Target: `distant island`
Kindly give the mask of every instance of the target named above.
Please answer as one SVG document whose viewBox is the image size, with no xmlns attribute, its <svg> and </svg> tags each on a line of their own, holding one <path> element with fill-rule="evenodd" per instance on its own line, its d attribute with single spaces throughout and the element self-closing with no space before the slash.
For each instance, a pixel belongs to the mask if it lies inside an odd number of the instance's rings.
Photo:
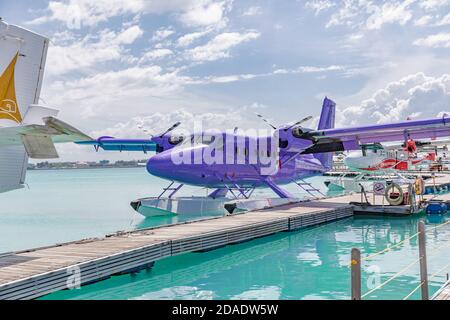
<svg viewBox="0 0 450 320">
<path fill-rule="evenodd" d="M 74 162 L 48 162 L 48 161 L 36 163 L 37 164 L 29 163 L 28 166 L 28 170 L 47 170 L 70 169 L 82 169 L 105 168 L 128 168 L 145 167 L 147 160 L 137 160 L 125 161 L 121 160 L 113 162 L 111 162 L 108 160 L 102 160 L 98 162 L 91 161 L 87 162 L 80 161 Z"/>
</svg>

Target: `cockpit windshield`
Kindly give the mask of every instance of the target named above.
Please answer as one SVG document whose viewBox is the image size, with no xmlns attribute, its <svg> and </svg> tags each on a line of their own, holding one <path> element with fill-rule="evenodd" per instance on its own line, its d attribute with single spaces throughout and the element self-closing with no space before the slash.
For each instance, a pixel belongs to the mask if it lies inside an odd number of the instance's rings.
<svg viewBox="0 0 450 320">
<path fill-rule="evenodd" d="M 214 135 L 200 134 L 195 134 L 185 138 L 183 137 L 182 143 L 179 145 L 184 147 L 189 146 L 205 145 L 209 145 L 213 143 L 215 141 L 215 137 Z"/>
<path fill-rule="evenodd" d="M 183 135 L 173 135 L 171 136 L 170 136 L 168 140 L 170 144 L 175 145 L 177 145 L 183 142 L 185 138 Z"/>
</svg>

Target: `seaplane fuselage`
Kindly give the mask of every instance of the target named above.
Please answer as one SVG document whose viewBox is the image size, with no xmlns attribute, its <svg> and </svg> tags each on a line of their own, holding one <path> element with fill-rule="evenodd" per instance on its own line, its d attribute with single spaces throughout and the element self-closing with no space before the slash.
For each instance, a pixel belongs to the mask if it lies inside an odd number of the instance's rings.
<svg viewBox="0 0 450 320">
<path fill-rule="evenodd" d="M 274 136 L 258 137 L 253 137 L 222 133 L 214 137 L 221 137 L 223 141 L 233 141 L 227 143 L 212 141 L 210 134 L 204 133 L 198 136 L 193 135 L 183 140 L 190 141 L 174 146 L 163 142 L 159 144 L 164 150 L 151 157 L 147 163 L 147 171 L 151 174 L 162 178 L 192 185 L 203 186 L 211 188 L 223 188 L 234 184 L 244 187 L 257 187 L 266 185 L 265 181 L 268 177 L 277 184 L 285 184 L 293 181 L 322 173 L 329 169 L 322 164 L 320 160 L 309 154 L 302 155 L 294 152 L 288 152 L 278 147 L 272 147 Z M 195 146 L 190 143 L 198 137 L 199 142 Z"/>
</svg>

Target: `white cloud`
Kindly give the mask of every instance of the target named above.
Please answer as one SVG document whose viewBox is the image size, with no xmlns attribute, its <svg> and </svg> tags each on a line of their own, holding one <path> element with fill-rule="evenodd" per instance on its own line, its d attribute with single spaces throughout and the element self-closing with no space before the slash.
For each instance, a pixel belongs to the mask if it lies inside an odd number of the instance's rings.
<svg viewBox="0 0 450 320">
<path fill-rule="evenodd" d="M 420 2 L 420 6 L 428 10 L 436 10 L 442 7 L 449 6 L 450 4 L 450 0 L 423 0 L 421 1 Z"/>
<path fill-rule="evenodd" d="M 325 11 L 335 6 L 336 4 L 333 2 L 329 0 L 314 0 L 306 2 L 305 6 L 306 8 L 314 10 L 316 15 L 318 15 L 320 12 Z"/>
<path fill-rule="evenodd" d="M 432 20 L 433 20 L 433 16 L 429 15 L 425 15 L 421 17 L 420 18 L 415 20 L 414 23 L 415 26 L 424 26 L 429 25 Z"/>
<path fill-rule="evenodd" d="M 191 4 L 185 12 L 180 15 L 180 21 L 184 23 L 185 25 L 193 27 L 213 25 L 219 25 L 225 23 L 224 17 L 225 13 L 231 10 L 232 1 L 224 1 L 214 2 L 210 0 L 197 0 Z"/>
<path fill-rule="evenodd" d="M 260 36 L 260 33 L 254 31 L 241 34 L 236 32 L 230 33 L 223 33 L 216 36 L 214 38 L 204 45 L 196 47 L 187 51 L 187 57 L 193 60 L 198 61 L 212 61 L 224 58 L 230 57 L 230 50 L 241 43 L 256 39 Z"/>
<path fill-rule="evenodd" d="M 357 23 L 355 18 L 362 12 L 362 8 L 355 2 L 350 0 L 343 1 L 341 6 L 336 12 L 332 14 L 329 21 L 326 25 L 327 28 L 339 25 L 354 25 Z"/>
<path fill-rule="evenodd" d="M 69 28 L 78 29 L 83 26 L 94 26 L 101 22 L 105 21 L 112 17 L 123 14 L 132 13 L 137 13 L 143 10 L 145 6 L 145 1 L 141 0 L 117 0 L 113 1 L 103 0 L 92 1 L 88 0 L 66 0 L 64 1 L 50 1 L 47 10 L 47 14 L 30 22 L 30 24 L 39 24 L 51 21 L 57 21 L 65 23 Z"/>
<path fill-rule="evenodd" d="M 448 14 L 444 16 L 441 20 L 436 23 L 437 26 L 441 26 L 450 25 L 450 13 L 448 13 Z"/>
<path fill-rule="evenodd" d="M 113 44 L 130 44 L 134 42 L 143 35 L 143 30 L 138 26 L 133 26 L 124 30 L 118 34 L 116 34 L 116 38 L 112 40 Z"/>
<path fill-rule="evenodd" d="M 381 7 L 373 6 L 369 9 L 373 11 L 371 16 L 367 19 L 366 23 L 367 29 L 380 29 L 384 24 L 388 24 L 397 23 L 403 25 L 407 23 L 412 17 L 412 12 L 407 7 L 415 1 L 403 1 L 405 2 L 384 3 Z"/>
<path fill-rule="evenodd" d="M 180 20 L 186 24 L 192 26 L 202 26 L 219 23 L 224 17 L 225 12 L 231 9 L 231 0 L 220 1 L 208 0 L 168 0 L 160 1 L 138 0 L 98 0 L 94 1 L 90 0 L 64 0 L 60 1 L 50 1 L 46 10 L 46 14 L 33 20 L 28 24 L 40 24 L 52 21 L 64 22 L 69 28 L 78 29 L 84 26 L 94 26 L 109 19 L 120 15 L 133 14 L 147 14 L 151 13 L 158 14 L 173 12 L 179 13 Z"/>
<path fill-rule="evenodd" d="M 262 14 L 262 8 L 258 6 L 251 6 L 242 13 L 242 16 L 254 16 Z"/>
<path fill-rule="evenodd" d="M 432 35 L 423 38 L 418 39 L 413 43 L 417 46 L 421 46 L 435 48 L 450 48 L 450 33 L 440 33 Z"/>
<path fill-rule="evenodd" d="M 151 60 L 158 59 L 166 57 L 170 55 L 173 55 L 173 51 L 169 49 L 154 49 L 156 50 L 149 51 L 144 54 L 140 61 L 142 62 Z"/>
<path fill-rule="evenodd" d="M 162 68 L 158 66 L 148 66 L 144 67 L 133 67 L 117 71 L 110 71 L 93 75 L 75 80 L 65 81 L 56 81 L 51 84 L 49 90 L 53 92 L 64 92 L 64 94 L 54 98 L 57 105 L 63 105 L 68 99 L 72 103 L 79 103 L 79 105 L 90 106 L 100 109 L 107 107 L 110 101 L 122 98 L 126 100 L 135 96 L 146 97 L 151 96 L 164 97 L 180 91 L 184 85 L 193 82 L 190 77 L 178 75 L 178 70 L 170 72 L 164 72 Z"/>
<path fill-rule="evenodd" d="M 199 39 L 208 34 L 211 30 L 205 30 L 207 31 L 195 32 L 187 34 L 184 35 L 177 39 L 177 46 L 182 47 L 186 47 L 193 43 L 195 41 Z"/>
<path fill-rule="evenodd" d="M 294 69 L 277 69 L 272 73 L 277 74 L 292 74 L 311 73 L 315 73 L 331 71 L 343 71 L 346 69 L 342 66 L 336 65 L 332 65 L 330 66 L 324 67 L 306 66 L 302 66 L 298 68 Z"/>
<path fill-rule="evenodd" d="M 160 41 L 165 39 L 175 33 L 175 31 L 171 28 L 161 28 L 155 32 L 152 38 L 153 41 Z"/>
<path fill-rule="evenodd" d="M 96 39 L 92 36 L 88 35 L 80 39 L 76 39 L 74 35 L 69 36 L 67 34 L 64 39 L 70 39 L 69 44 L 57 45 L 50 46 L 49 50 L 47 67 L 50 75 L 61 75 L 76 70 L 81 70 L 92 67 L 110 61 L 127 59 L 126 51 L 124 46 L 131 44 L 143 35 L 142 29 L 138 26 L 132 26 L 119 32 L 116 32 L 106 29 L 100 32 Z"/>
<path fill-rule="evenodd" d="M 327 28 L 340 25 L 345 25 L 354 28 L 373 30 L 379 29 L 386 24 L 397 24 L 404 25 L 412 19 L 413 13 L 412 5 L 418 1 L 416 0 L 408 0 L 404 1 L 388 0 L 381 4 L 375 2 L 363 0 L 346 0 L 339 2 L 335 2 L 336 5 L 340 5 L 339 9 L 332 14 L 326 26 Z"/>
<path fill-rule="evenodd" d="M 436 117 L 440 113 L 450 111 L 450 74 L 445 74 L 440 77 L 431 77 L 427 76 L 422 73 L 417 73 L 403 78 L 398 81 L 389 83 L 385 88 L 377 91 L 370 98 L 363 101 L 360 106 L 353 106 L 345 108 L 339 107 L 339 111 L 336 116 L 340 126 L 354 125 L 368 123 L 382 123 L 399 121 L 403 121 L 410 116 L 424 118 Z"/>
<path fill-rule="evenodd" d="M 126 121 L 115 124 L 114 126 L 93 132 L 92 135 L 96 137 L 105 135 L 117 137 L 136 137 L 145 136 L 144 129 L 151 134 L 157 134 L 162 132 L 178 121 L 182 123 L 178 130 L 187 130 L 190 132 L 194 132 L 194 122 L 197 126 L 200 122 L 204 130 L 213 129 L 224 130 L 236 127 L 257 129 L 262 128 L 267 129 L 267 125 L 260 121 L 256 116 L 252 117 L 253 113 L 260 109 L 265 109 L 266 106 L 256 103 L 233 108 L 231 107 L 221 112 L 213 112 L 193 113 L 183 108 L 168 112 L 158 112 L 148 115 L 140 117 L 133 117 Z"/>
<path fill-rule="evenodd" d="M 341 71 L 346 71 L 346 67 L 335 65 L 325 67 L 303 66 L 293 69 L 276 69 L 271 72 L 252 74 L 237 74 L 221 76 L 209 76 L 202 79 L 198 79 L 196 83 L 201 83 L 205 84 L 210 83 L 228 83 L 232 82 L 248 80 L 257 78 L 273 76 L 278 75 L 295 74 L 318 73 L 323 73 Z"/>
</svg>

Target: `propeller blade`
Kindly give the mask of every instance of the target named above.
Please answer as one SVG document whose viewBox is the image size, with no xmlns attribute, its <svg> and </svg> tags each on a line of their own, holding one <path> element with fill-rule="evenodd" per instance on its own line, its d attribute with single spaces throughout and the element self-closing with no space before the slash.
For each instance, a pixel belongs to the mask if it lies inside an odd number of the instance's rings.
<svg viewBox="0 0 450 320">
<path fill-rule="evenodd" d="M 267 124 L 271 127 L 276 130 L 277 128 L 266 120 L 263 116 L 257 113 L 255 113 L 257 117 L 259 117 L 261 119 Z"/>
<path fill-rule="evenodd" d="M 163 133 L 159 136 L 162 137 L 166 134 L 172 131 L 176 128 L 181 124 L 181 122 L 177 122 L 173 125 Z"/>
<path fill-rule="evenodd" d="M 138 123 L 137 128 L 146 134 L 149 134 L 151 138 L 152 136 L 153 138 L 153 134 L 151 134 L 151 132 L 146 128 L 145 128 L 143 124 L 139 124 Z"/>
<path fill-rule="evenodd" d="M 284 130 L 288 130 L 303 123 L 308 121 L 312 119 L 313 117 L 311 116 L 309 116 L 302 119 L 303 120 L 298 121 L 287 128 Z"/>
</svg>

